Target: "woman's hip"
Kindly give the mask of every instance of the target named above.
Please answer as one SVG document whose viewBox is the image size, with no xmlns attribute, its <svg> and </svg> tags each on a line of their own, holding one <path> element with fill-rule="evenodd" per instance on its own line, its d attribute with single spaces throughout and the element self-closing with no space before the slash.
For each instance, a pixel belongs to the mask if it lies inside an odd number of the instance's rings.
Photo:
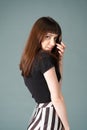
<svg viewBox="0 0 87 130">
<path fill-rule="evenodd" d="M 36 106 L 35 110 L 30 123 L 28 127 L 28 130 L 62 130 L 63 129 L 63 125 L 58 115 L 57 114 L 53 105 L 52 102 L 48 102 L 50 103 L 41 103 Z"/>
</svg>

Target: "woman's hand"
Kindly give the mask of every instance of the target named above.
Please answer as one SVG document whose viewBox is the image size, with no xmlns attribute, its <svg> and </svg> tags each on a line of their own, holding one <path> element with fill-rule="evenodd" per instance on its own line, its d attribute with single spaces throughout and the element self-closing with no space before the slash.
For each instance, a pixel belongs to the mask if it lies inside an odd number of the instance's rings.
<svg viewBox="0 0 87 130">
<path fill-rule="evenodd" d="M 60 55 L 60 60 L 62 60 L 65 50 L 66 47 L 64 43 L 62 41 L 61 44 L 57 44 L 57 48 Z"/>
</svg>

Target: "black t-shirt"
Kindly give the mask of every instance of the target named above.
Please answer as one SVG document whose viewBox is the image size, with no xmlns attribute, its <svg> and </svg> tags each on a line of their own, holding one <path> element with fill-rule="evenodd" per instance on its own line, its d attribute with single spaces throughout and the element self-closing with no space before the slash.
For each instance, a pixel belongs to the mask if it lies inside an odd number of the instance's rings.
<svg viewBox="0 0 87 130">
<path fill-rule="evenodd" d="M 27 87 L 31 93 L 33 98 L 34 98 L 37 103 L 45 103 L 51 101 L 50 93 L 48 87 L 48 86 L 45 79 L 43 74 L 48 70 L 53 67 L 55 67 L 57 76 L 58 77 L 58 81 L 60 80 L 60 76 L 61 77 L 57 67 L 57 62 L 55 58 L 53 56 L 46 52 L 40 51 L 42 52 L 39 52 L 34 61 L 31 72 L 27 77 L 24 77 L 24 81 Z"/>
</svg>

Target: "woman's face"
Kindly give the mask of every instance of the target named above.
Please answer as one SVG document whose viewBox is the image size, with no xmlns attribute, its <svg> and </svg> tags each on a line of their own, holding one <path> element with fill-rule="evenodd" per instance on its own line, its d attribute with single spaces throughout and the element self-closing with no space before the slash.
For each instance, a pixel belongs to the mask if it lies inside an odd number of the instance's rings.
<svg viewBox="0 0 87 130">
<path fill-rule="evenodd" d="M 46 51 L 52 51 L 52 50 L 56 44 L 56 42 L 58 35 L 53 33 L 47 33 L 44 37 L 41 43 L 42 49 Z"/>
</svg>

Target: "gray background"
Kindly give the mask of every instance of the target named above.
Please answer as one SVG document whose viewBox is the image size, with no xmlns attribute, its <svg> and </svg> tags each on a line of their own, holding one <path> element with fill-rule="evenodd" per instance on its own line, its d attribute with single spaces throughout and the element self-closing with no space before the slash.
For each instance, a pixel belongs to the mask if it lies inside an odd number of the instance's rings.
<svg viewBox="0 0 87 130">
<path fill-rule="evenodd" d="M 0 130 L 26 130 L 28 125 L 29 119 L 32 113 L 35 103 L 31 96 L 31 95 L 25 85 L 20 73 L 18 65 L 19 65 L 21 54 L 33 23 L 40 17 L 45 16 L 50 16 L 57 20 L 61 26 L 63 33 L 63 40 L 67 47 L 65 52 L 64 61 L 64 68 L 63 81 L 62 88 L 66 103 L 71 130 L 87 130 L 87 100 L 86 102 L 87 85 L 87 39 L 86 41 L 87 35 L 87 0 L 30 0 L 0 0 Z"/>
</svg>

